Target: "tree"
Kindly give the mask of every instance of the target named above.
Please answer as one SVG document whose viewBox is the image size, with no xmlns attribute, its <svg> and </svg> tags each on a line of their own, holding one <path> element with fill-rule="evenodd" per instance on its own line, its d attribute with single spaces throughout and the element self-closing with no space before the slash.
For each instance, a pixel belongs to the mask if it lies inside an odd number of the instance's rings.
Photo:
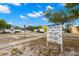
<svg viewBox="0 0 79 59">
<path fill-rule="evenodd" d="M 6 29 L 10 29 L 12 25 L 7 23 L 6 22 L 4 19 L 0 19 L 0 28 L 1 30 Z"/>
<path fill-rule="evenodd" d="M 79 5 L 79 3 L 65 3 L 64 7 L 65 6 L 67 8 L 72 8 Z"/>
<path fill-rule="evenodd" d="M 53 14 L 52 12 L 50 13 L 50 12 L 47 11 L 47 12 L 44 13 L 46 18 L 49 20 L 49 22 L 55 23 L 55 24 L 64 24 L 64 23 L 69 22 L 71 21 L 71 18 L 69 13 L 65 12 L 65 11 L 61 10 L 57 12 L 54 12 Z M 52 14 L 51 13 L 52 13 Z"/>
<path fill-rule="evenodd" d="M 10 29 L 12 25 L 10 24 L 6 24 L 5 27 L 6 29 Z"/>
<path fill-rule="evenodd" d="M 43 27 L 39 25 L 40 26 L 33 26 L 29 25 L 27 28 L 28 30 L 33 31 L 35 30 L 33 29 L 39 29 Z"/>
<path fill-rule="evenodd" d="M 18 26 L 14 26 L 14 29 L 20 29 L 22 28 Z"/>
<path fill-rule="evenodd" d="M 75 21 L 79 19 L 79 3 L 65 3 L 65 6 L 63 7 L 67 8 L 67 10 L 70 15 L 71 16 L 69 16 L 71 20 L 72 18 L 73 22 L 74 24 L 74 21 Z M 70 25 L 69 24 L 69 26 L 70 26 Z"/>
<path fill-rule="evenodd" d="M 69 13 L 71 14 L 72 19 L 78 19 L 79 17 L 79 3 L 66 3 L 64 7 L 66 7 L 67 8 Z"/>
<path fill-rule="evenodd" d="M 0 19 L 0 29 L 4 29 L 6 26 L 6 22 L 2 19 Z"/>
<path fill-rule="evenodd" d="M 79 18 L 79 4 L 75 4 L 69 3 L 71 4 L 65 4 L 65 6 L 64 6 L 67 10 L 68 11 L 60 10 L 56 12 L 51 12 L 53 11 L 49 10 L 45 12 L 44 13 L 44 14 L 46 18 L 47 19 L 49 20 L 47 21 L 57 24 L 62 24 L 62 25 L 66 23 L 67 23 L 67 28 L 68 26 L 67 30 L 69 27 L 68 25 L 72 22 L 73 22 Z"/>
<path fill-rule="evenodd" d="M 50 21 L 48 22 L 52 22 L 56 24 L 63 24 L 67 22 L 71 22 L 78 19 L 79 17 L 79 4 L 75 3 L 66 3 L 64 7 L 68 10 L 65 12 L 64 10 L 60 10 L 57 12 L 53 12 L 53 14 L 51 10 L 49 10 L 44 13 L 46 18 Z"/>
<path fill-rule="evenodd" d="M 34 31 L 34 27 L 30 25 L 29 26 L 27 29 L 31 31 Z"/>
<path fill-rule="evenodd" d="M 64 7 L 65 6 L 67 8 L 72 8 L 79 5 L 79 3 L 65 3 Z"/>
</svg>

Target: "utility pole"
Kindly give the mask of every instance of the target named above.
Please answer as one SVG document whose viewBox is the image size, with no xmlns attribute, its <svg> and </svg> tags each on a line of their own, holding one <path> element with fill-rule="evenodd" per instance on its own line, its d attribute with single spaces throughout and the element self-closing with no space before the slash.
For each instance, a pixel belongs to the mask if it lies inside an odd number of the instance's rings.
<svg viewBox="0 0 79 59">
<path fill-rule="evenodd" d="M 24 40 L 25 38 L 25 26 L 27 25 L 24 25 Z"/>
</svg>

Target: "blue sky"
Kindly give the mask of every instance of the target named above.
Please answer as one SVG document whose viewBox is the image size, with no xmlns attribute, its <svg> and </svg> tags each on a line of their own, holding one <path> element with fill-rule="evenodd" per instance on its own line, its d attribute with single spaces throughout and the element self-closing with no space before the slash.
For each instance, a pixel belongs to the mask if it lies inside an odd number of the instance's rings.
<svg viewBox="0 0 79 59">
<path fill-rule="evenodd" d="M 31 25 L 37 26 L 38 25 L 49 25 L 53 23 L 49 23 L 46 19 L 43 14 L 43 12 L 47 11 L 48 7 L 49 8 L 53 11 L 51 12 L 55 12 L 59 10 L 64 9 L 65 11 L 64 4 L 63 3 L 59 4 L 60 3 L 0 3 L 0 19 L 3 19 L 8 23 L 15 25 L 21 26 L 26 25 L 26 26 Z"/>
</svg>

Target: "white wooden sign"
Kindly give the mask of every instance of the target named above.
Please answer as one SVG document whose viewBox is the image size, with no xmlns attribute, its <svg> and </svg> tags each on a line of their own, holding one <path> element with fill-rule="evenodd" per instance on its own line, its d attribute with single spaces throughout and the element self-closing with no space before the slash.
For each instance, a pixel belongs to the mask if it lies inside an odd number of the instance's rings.
<svg viewBox="0 0 79 59">
<path fill-rule="evenodd" d="M 47 28 L 47 41 L 49 42 L 56 43 L 62 45 L 62 25 L 49 25 Z"/>
</svg>

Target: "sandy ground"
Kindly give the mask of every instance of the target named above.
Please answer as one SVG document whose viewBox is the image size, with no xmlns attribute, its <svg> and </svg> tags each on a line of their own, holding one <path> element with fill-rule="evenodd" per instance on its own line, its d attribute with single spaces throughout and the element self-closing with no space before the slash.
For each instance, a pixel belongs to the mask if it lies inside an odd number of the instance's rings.
<svg viewBox="0 0 79 59">
<path fill-rule="evenodd" d="M 60 52 L 60 48 L 58 44 L 57 47 L 54 47 L 51 43 L 49 43 L 49 46 L 47 46 L 47 41 L 45 37 L 37 40 L 34 40 L 11 48 L 11 49 L 9 49 L 9 53 L 4 53 L 3 55 L 7 56 L 8 55 L 10 56 L 11 55 L 11 56 L 79 56 L 79 42 L 78 42 L 79 40 L 76 40 L 74 41 L 74 40 L 64 40 L 64 50 L 63 53 Z M 17 51 L 17 53 L 14 54 L 13 51 L 15 52 Z M 7 52 L 8 50 L 6 49 L 3 52 L 6 51 Z M 71 42 L 73 42 L 72 44 Z M 54 49 L 56 49 L 54 50 Z M 58 48 L 57 47 L 58 47 Z"/>
<path fill-rule="evenodd" d="M 0 34 L 0 44 L 3 44 L 15 41 L 21 40 L 28 39 L 40 36 L 41 36 L 45 33 L 36 33 L 32 32 L 34 33 L 28 32 L 24 34 L 24 33 L 11 34 Z"/>
<path fill-rule="evenodd" d="M 3 49 L 5 50 L 2 52 L 1 50 L 0 53 L 2 53 L 4 54 L 3 55 L 7 56 L 5 55 L 10 55 L 15 56 L 13 55 L 20 56 L 79 56 L 79 38 L 78 40 L 79 36 L 71 36 L 67 35 L 69 36 L 64 36 L 63 39 L 63 50 L 64 50 L 62 54 L 60 51 L 60 45 L 56 45 L 56 47 L 51 43 L 50 42 L 48 47 L 47 42 L 47 41 L 46 37 L 36 40 L 33 40 L 29 42 L 27 42 L 21 45 L 13 47 L 10 48 L 12 49 L 9 49 L 9 52 L 7 52 L 8 50 L 7 49 Z M 7 53 L 3 53 L 4 52 L 5 52 Z M 73 38 L 74 38 L 74 39 L 73 40 Z M 19 49 L 19 47 L 20 47 L 20 48 Z M 17 53 L 14 53 L 15 52 Z"/>
</svg>

